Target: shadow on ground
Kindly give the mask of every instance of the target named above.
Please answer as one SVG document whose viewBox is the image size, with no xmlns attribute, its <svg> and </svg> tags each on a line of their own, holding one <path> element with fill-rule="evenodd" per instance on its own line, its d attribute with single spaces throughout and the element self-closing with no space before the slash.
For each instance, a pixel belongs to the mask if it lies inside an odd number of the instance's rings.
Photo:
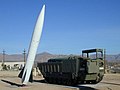
<svg viewBox="0 0 120 90">
<path fill-rule="evenodd" d="M 44 80 L 33 80 L 33 82 L 44 83 L 48 83 Z"/>
<path fill-rule="evenodd" d="M 97 90 L 99 89 L 91 88 L 93 87 L 83 86 L 75 86 L 75 87 L 80 89 L 78 90 Z"/>
<path fill-rule="evenodd" d="M 1 82 L 2 81 L 9 84 L 13 86 L 22 87 L 24 85 L 18 84 L 7 80 L 3 80 L 2 78 Z"/>
<path fill-rule="evenodd" d="M 81 85 L 77 86 L 78 85 L 74 86 L 68 86 L 71 87 L 75 87 L 80 89 L 78 90 L 98 90 L 96 89 L 91 87 L 85 86 L 79 86 Z M 23 87 L 23 85 L 9 81 L 7 80 L 3 80 L 3 79 L 0 81 L 10 84 L 12 86 Z M 44 83 L 48 83 L 44 80 L 35 80 L 32 82 Z"/>
<path fill-rule="evenodd" d="M 91 87 L 85 86 L 80 86 L 80 83 L 78 87 L 77 85 L 75 86 L 68 86 L 71 87 L 75 87 L 80 89 L 78 90 L 99 90 Z M 35 80 L 32 82 L 44 83 L 48 83 L 44 80 Z M 56 85 L 58 85 L 57 83 Z M 65 84 L 64 86 L 66 86 Z"/>
</svg>

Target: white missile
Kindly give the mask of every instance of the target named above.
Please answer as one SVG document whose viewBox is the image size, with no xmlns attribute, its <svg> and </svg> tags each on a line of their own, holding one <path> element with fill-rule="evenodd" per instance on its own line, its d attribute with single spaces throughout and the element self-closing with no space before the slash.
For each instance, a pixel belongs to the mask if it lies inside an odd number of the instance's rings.
<svg viewBox="0 0 120 90">
<path fill-rule="evenodd" d="M 39 43 L 41 37 L 42 31 L 44 20 L 45 9 L 45 5 L 43 5 L 42 9 L 39 15 L 34 29 L 31 41 L 29 48 L 28 53 L 26 64 L 23 72 L 22 79 L 22 83 L 23 85 L 27 85 L 28 82 L 30 77 L 31 72 L 34 62 L 37 50 Z"/>
</svg>

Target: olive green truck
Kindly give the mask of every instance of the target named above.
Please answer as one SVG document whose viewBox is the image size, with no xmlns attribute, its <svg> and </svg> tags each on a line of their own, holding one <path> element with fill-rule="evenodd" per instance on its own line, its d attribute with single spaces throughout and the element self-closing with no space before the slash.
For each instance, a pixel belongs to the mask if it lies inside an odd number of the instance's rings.
<svg viewBox="0 0 120 90">
<path fill-rule="evenodd" d="M 74 56 L 74 55 L 66 57 L 60 58 L 49 59 L 48 62 L 38 63 L 37 66 L 38 66 L 40 70 L 43 75 L 43 76 L 48 83 L 60 84 L 69 85 L 75 85 L 81 83 L 97 83 L 101 81 L 104 75 L 105 69 L 105 53 L 104 49 L 91 49 L 89 50 L 83 50 L 82 52 L 82 56 Z"/>
</svg>

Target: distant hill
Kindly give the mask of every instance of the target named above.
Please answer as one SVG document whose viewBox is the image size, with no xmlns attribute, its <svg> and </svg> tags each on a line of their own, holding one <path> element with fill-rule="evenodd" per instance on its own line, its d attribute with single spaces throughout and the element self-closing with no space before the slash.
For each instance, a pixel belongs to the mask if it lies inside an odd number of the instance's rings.
<svg viewBox="0 0 120 90">
<path fill-rule="evenodd" d="M 59 55 L 51 54 L 47 52 L 44 52 L 42 53 L 37 54 L 35 61 L 40 62 L 46 62 L 48 59 L 53 58 L 60 57 L 64 57 L 68 55 Z M 23 54 L 14 54 L 10 55 L 6 54 L 5 57 L 5 61 L 24 61 L 24 57 Z M 106 60 L 111 61 L 119 60 L 120 62 L 120 54 L 116 55 L 106 55 Z M 3 57 L 2 53 L 1 55 L 0 53 L 0 61 L 2 61 Z"/>
<path fill-rule="evenodd" d="M 47 62 L 48 59 L 58 57 L 62 57 L 67 55 L 57 55 L 51 54 L 47 52 L 42 52 L 44 53 L 40 53 L 36 55 L 35 61 L 40 62 Z M 5 56 L 5 60 L 6 62 L 11 61 L 11 62 L 14 61 L 24 61 L 24 55 L 22 54 L 14 54 L 10 55 L 6 54 Z M 3 56 L 4 55 L 0 54 L 0 63 L 3 59 Z M 27 58 L 27 55 L 26 56 Z"/>
<path fill-rule="evenodd" d="M 14 54 L 10 55 L 6 54 L 5 57 L 5 61 L 23 61 L 24 59 L 23 60 L 23 55 L 21 54 Z M 4 60 L 3 59 L 3 55 L 1 53 L 0 55 L 0 61 Z"/>
</svg>

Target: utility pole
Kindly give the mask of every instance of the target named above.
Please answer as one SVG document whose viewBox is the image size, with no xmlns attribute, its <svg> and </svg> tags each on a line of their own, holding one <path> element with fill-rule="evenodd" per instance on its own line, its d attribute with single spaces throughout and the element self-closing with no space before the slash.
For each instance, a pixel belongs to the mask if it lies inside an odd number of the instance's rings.
<svg viewBox="0 0 120 90">
<path fill-rule="evenodd" d="M 24 65 L 25 67 L 26 59 L 26 51 L 25 48 L 23 52 L 24 58 Z"/>
<path fill-rule="evenodd" d="M 5 50 L 3 48 L 3 56 L 2 63 L 4 66 L 5 58 Z"/>
</svg>

